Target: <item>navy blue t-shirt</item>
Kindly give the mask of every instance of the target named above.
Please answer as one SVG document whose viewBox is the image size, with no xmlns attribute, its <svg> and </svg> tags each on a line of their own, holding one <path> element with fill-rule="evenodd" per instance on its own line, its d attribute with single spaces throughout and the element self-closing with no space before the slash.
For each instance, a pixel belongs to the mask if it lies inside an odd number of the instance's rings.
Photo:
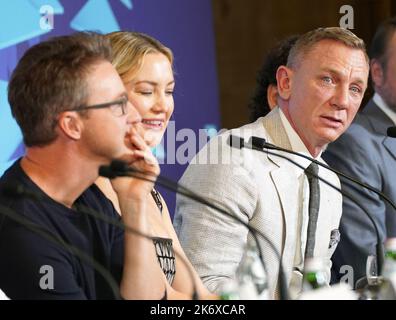
<svg viewBox="0 0 396 320">
<path fill-rule="evenodd" d="M 0 179 L 0 288 L 12 299 L 114 299 L 114 294 L 108 282 L 91 264 L 84 261 L 61 245 L 55 244 L 2 214 L 4 207 L 9 209 L 54 235 L 58 236 L 66 243 L 76 247 L 90 256 L 112 274 L 114 280 L 119 285 L 121 280 L 123 263 L 124 243 L 124 233 L 122 229 L 86 214 L 66 207 L 47 196 L 23 171 L 18 159 L 5 173 Z M 75 204 L 90 207 L 96 212 L 120 221 L 120 218 L 113 206 L 96 185 L 92 185 L 76 200 Z M 5 191 L 5 186 L 8 184 L 21 186 L 30 193 L 38 195 L 39 200 L 29 196 L 14 196 Z"/>
</svg>

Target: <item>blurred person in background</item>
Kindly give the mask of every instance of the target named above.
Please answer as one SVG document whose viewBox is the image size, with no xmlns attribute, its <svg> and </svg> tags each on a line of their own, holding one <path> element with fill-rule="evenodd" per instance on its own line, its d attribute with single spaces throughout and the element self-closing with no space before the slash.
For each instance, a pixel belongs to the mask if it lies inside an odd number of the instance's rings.
<svg viewBox="0 0 396 320">
<path fill-rule="evenodd" d="M 250 121 L 254 122 L 260 117 L 267 115 L 272 109 L 276 107 L 278 103 L 277 101 L 278 97 L 276 73 L 279 66 L 287 64 L 287 60 L 290 50 L 297 40 L 299 36 L 293 35 L 282 40 L 276 43 L 274 47 L 271 48 L 266 56 L 262 65 L 257 74 L 255 90 L 250 100 L 248 107 L 250 111 Z"/>
</svg>

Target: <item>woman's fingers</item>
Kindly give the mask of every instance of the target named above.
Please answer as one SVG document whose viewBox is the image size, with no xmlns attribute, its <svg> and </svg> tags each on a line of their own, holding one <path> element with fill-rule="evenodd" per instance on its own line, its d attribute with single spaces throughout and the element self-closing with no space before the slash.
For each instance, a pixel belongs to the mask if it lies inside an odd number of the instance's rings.
<svg viewBox="0 0 396 320">
<path fill-rule="evenodd" d="M 119 159 L 124 161 L 130 166 L 144 173 L 148 173 L 148 174 L 157 176 L 160 172 L 159 164 L 157 160 L 150 151 L 134 150 L 132 154 L 128 154 Z"/>
</svg>

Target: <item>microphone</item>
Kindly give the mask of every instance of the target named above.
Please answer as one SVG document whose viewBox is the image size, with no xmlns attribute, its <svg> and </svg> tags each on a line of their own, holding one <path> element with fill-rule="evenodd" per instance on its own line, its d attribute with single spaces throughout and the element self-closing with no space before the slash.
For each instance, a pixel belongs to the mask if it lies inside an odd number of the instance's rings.
<svg viewBox="0 0 396 320">
<path fill-rule="evenodd" d="M 265 139 L 254 136 L 252 136 L 249 141 L 249 145 L 259 149 L 261 149 L 265 148 L 266 144 L 266 143 Z"/>
<path fill-rule="evenodd" d="M 103 176 L 108 178 L 116 176 L 123 177 L 133 177 L 151 182 L 155 182 L 155 178 L 158 184 L 172 191 L 205 205 L 234 219 L 246 227 L 252 234 L 258 247 L 258 253 L 265 270 L 265 265 L 260 244 L 258 240 L 257 235 L 261 236 L 266 241 L 278 258 L 280 263 L 280 274 L 279 276 L 280 288 L 279 292 L 280 300 L 288 300 L 288 295 L 286 283 L 280 254 L 272 242 L 261 232 L 243 221 L 239 218 L 227 212 L 227 211 L 203 198 L 186 187 L 163 176 L 153 176 L 153 179 L 149 179 L 145 173 L 133 167 L 128 166 L 124 161 L 118 160 L 113 160 L 109 166 L 101 166 L 99 169 L 100 174 L 104 174 Z M 241 143 L 243 139 L 238 138 Z"/>
<path fill-rule="evenodd" d="M 387 136 L 389 137 L 396 138 L 396 126 L 391 126 L 393 127 L 388 127 L 387 130 Z"/>
<path fill-rule="evenodd" d="M 99 171 L 99 175 L 104 177 L 108 177 L 109 179 L 113 179 L 117 177 L 117 175 L 115 175 L 110 167 L 106 166 L 100 166 Z"/>
<path fill-rule="evenodd" d="M 95 218 L 122 229 L 123 230 L 153 241 L 153 237 L 145 234 L 126 225 L 122 221 L 106 216 L 91 208 L 85 205 L 78 204 L 74 207 L 76 211 L 93 216 Z M 39 193 L 30 190 L 21 184 L 14 181 L 9 183 L 3 188 L 3 193 L 11 197 L 28 197 L 38 201 L 48 201 L 48 198 Z M 111 273 L 98 263 L 93 261 L 92 266 L 96 265 L 95 269 L 99 271 L 112 288 L 115 294 L 116 299 L 120 299 L 120 296 L 118 286 Z M 178 251 L 174 251 L 176 257 L 178 257 L 182 263 L 186 266 L 191 279 L 193 288 L 192 300 L 198 300 L 197 285 L 193 273 L 186 260 Z M 114 178 L 120 175 L 115 174 L 110 167 L 107 168 L 104 166 L 98 170 L 104 174 L 106 173 Z M 82 253 L 92 260 L 94 259 L 83 252 Z M 121 166 L 121 164 L 115 164 L 115 166 Z M 2 208 L 0 205 L 0 214 Z M 79 253 L 75 254 L 79 257 Z M 56 237 L 53 233 L 52 236 Z M 42 228 L 40 225 L 38 228 Z M 73 247 L 70 244 L 69 247 Z M 99 266 L 101 270 L 98 270 Z M 114 291 L 115 287 L 117 291 Z"/>
<path fill-rule="evenodd" d="M 240 137 L 232 135 L 230 135 L 228 139 L 229 139 L 229 142 L 228 142 L 231 146 L 235 148 L 242 149 L 244 146 L 244 139 Z"/>
<path fill-rule="evenodd" d="M 116 300 L 121 299 L 119 292 L 119 287 L 117 283 L 114 279 L 110 272 L 106 269 L 99 263 L 93 258 L 78 248 L 65 242 L 61 237 L 51 232 L 45 228 L 37 224 L 32 222 L 28 219 L 24 218 L 16 212 L 5 206 L 0 204 L 0 214 L 6 216 L 10 219 L 42 237 L 50 242 L 55 244 L 64 248 L 68 251 L 73 254 L 86 263 L 92 266 L 105 280 L 111 289 Z M 21 193 L 23 189 L 19 187 L 15 190 L 15 194 L 12 190 L 12 186 L 6 186 L 4 190 L 6 194 L 12 194 L 15 196 Z"/>
<path fill-rule="evenodd" d="M 264 138 L 256 137 L 251 137 L 248 143 L 246 145 L 241 137 L 239 142 L 242 147 L 246 147 L 258 151 L 273 155 L 285 159 L 303 170 L 305 168 L 293 160 L 283 155 L 263 149 L 271 149 L 288 153 L 302 157 L 311 161 L 337 174 L 340 172 L 332 168 L 310 157 L 291 150 L 276 146 L 266 142 Z M 311 174 L 324 183 L 351 200 L 365 213 L 374 227 L 377 238 L 376 250 L 377 260 L 377 274 L 380 275 L 384 259 L 384 252 L 378 227 L 372 216 L 362 207 L 356 199 L 341 189 L 317 175 L 315 174 Z M 374 188 L 356 180 L 342 173 L 340 173 L 342 176 L 351 181 L 368 188 L 370 190 L 376 190 L 376 193 L 383 194 Z M 238 138 L 230 137 L 227 142 L 232 147 L 234 147 L 233 143 L 238 140 Z M 384 194 L 383 199 L 387 199 L 394 205 Z"/>
</svg>

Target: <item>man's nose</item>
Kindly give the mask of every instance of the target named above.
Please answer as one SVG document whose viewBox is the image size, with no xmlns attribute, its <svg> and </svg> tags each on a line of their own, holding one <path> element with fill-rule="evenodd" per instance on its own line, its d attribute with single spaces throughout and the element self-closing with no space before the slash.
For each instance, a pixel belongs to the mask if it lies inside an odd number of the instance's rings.
<svg viewBox="0 0 396 320">
<path fill-rule="evenodd" d="M 142 121 L 142 117 L 141 116 L 133 104 L 129 101 L 128 102 L 128 108 L 127 119 L 128 123 L 137 123 Z"/>
<path fill-rule="evenodd" d="M 338 86 L 335 91 L 331 101 L 332 105 L 340 109 L 344 109 L 348 107 L 349 99 L 349 86 Z"/>
</svg>

